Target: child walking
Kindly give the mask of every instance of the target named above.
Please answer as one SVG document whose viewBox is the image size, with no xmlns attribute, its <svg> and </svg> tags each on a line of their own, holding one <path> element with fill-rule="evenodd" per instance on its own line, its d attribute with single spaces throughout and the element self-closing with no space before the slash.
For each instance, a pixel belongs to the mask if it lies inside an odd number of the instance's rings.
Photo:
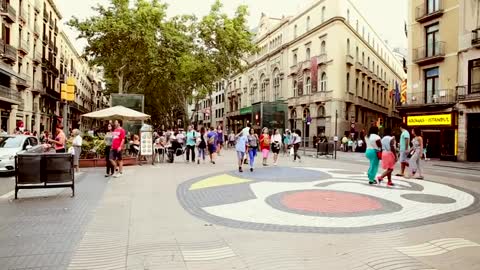
<svg viewBox="0 0 480 270">
<path fill-rule="evenodd" d="M 240 134 L 238 138 L 237 137 L 236 148 L 237 155 L 238 159 L 239 171 L 241 174 L 243 171 L 242 166 L 243 168 L 243 161 L 245 156 L 247 145 L 247 136 L 243 135 L 245 134 Z"/>
</svg>

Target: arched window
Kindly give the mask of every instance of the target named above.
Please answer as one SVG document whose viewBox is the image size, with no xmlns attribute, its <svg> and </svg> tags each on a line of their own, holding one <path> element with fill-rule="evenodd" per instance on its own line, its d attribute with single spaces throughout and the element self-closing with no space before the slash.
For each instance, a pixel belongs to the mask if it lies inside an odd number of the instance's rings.
<svg viewBox="0 0 480 270">
<path fill-rule="evenodd" d="M 367 57 L 367 68 L 370 69 L 370 57 Z"/>
<path fill-rule="evenodd" d="M 311 78 L 309 77 L 307 77 L 306 82 L 306 93 L 304 94 L 310 94 L 311 92 Z"/>
<path fill-rule="evenodd" d="M 322 7 L 321 16 L 321 22 L 323 23 L 325 20 L 326 13 L 325 15 L 326 11 L 326 7 L 324 7 L 326 6 Z"/>
<path fill-rule="evenodd" d="M 327 76 L 325 72 L 323 72 L 321 76 L 321 85 L 320 89 L 322 92 L 327 91 Z"/>
<path fill-rule="evenodd" d="M 255 85 L 256 85 L 254 80 L 252 78 L 249 83 L 250 95 L 250 104 L 251 104 L 255 102 Z"/>
<path fill-rule="evenodd" d="M 291 116 L 290 119 L 290 126 L 291 130 L 296 130 L 296 124 L 297 114 L 295 109 L 292 109 L 290 116 Z"/>
<path fill-rule="evenodd" d="M 346 92 L 348 93 L 350 90 L 350 73 L 347 73 L 346 76 Z"/>
<path fill-rule="evenodd" d="M 305 119 L 311 115 L 310 112 L 311 111 L 307 108 L 306 107 L 303 111 L 303 118 Z"/>
<path fill-rule="evenodd" d="M 364 81 L 362 81 L 361 96 L 363 98 L 365 98 L 365 85 Z"/>
<path fill-rule="evenodd" d="M 306 31 L 308 32 L 310 29 L 310 16 L 308 16 L 306 20 Z"/>
<path fill-rule="evenodd" d="M 350 41 L 351 40 L 347 39 L 347 54 L 350 55 Z"/>
<path fill-rule="evenodd" d="M 266 94 L 267 82 L 264 74 L 262 74 L 260 78 L 261 88 L 261 101 L 266 101 Z"/>
<path fill-rule="evenodd" d="M 273 74 L 273 87 L 274 101 L 277 101 L 280 95 L 280 81 L 279 70 L 277 69 L 276 68 Z"/>
<path fill-rule="evenodd" d="M 365 63 L 364 59 L 365 61 L 365 55 L 363 51 L 362 54 L 362 65 L 366 64 Z"/>
<path fill-rule="evenodd" d="M 321 54 L 325 54 L 326 52 L 326 42 L 324 41 L 322 41 L 321 46 Z"/>
<path fill-rule="evenodd" d="M 297 85 L 297 81 L 294 81 L 293 84 L 293 96 L 296 97 L 298 96 Z"/>
<path fill-rule="evenodd" d="M 319 106 L 317 110 L 317 117 L 325 117 L 325 107 L 323 106 Z"/>
<path fill-rule="evenodd" d="M 358 95 L 359 93 L 358 89 L 359 85 L 359 81 L 357 77 L 355 84 L 355 95 Z"/>
<path fill-rule="evenodd" d="M 296 52 L 293 56 L 293 64 L 296 65 L 298 61 L 298 58 Z"/>
<path fill-rule="evenodd" d="M 359 49 L 357 45 L 356 50 L 356 60 L 358 63 L 359 59 Z"/>
<path fill-rule="evenodd" d="M 311 51 L 310 48 L 307 48 L 306 51 L 306 60 L 310 60 L 311 55 Z"/>
<path fill-rule="evenodd" d="M 297 28 L 298 28 L 296 24 L 294 27 L 294 38 L 298 37 L 297 36 Z"/>
</svg>

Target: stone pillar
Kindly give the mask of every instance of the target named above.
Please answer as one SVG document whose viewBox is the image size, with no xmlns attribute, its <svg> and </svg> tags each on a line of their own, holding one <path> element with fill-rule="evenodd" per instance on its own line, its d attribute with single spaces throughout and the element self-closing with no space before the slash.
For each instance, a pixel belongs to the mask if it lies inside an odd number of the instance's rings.
<svg viewBox="0 0 480 270">
<path fill-rule="evenodd" d="M 35 126 L 33 128 L 34 131 L 38 131 L 36 132 L 39 133 L 41 132 L 40 128 L 41 122 L 41 117 L 40 112 L 36 111 L 38 112 L 35 112 Z"/>
<path fill-rule="evenodd" d="M 18 111 L 18 105 L 11 105 L 11 110 L 8 122 L 8 126 L 7 127 L 8 131 L 6 131 L 10 134 L 13 134 L 15 130 L 16 126 L 16 115 Z"/>
</svg>

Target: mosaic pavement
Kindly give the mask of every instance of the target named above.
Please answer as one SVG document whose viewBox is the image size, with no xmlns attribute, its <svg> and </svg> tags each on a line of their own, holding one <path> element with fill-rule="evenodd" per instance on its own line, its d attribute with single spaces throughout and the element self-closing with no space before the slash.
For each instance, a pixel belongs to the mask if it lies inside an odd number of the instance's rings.
<svg viewBox="0 0 480 270">
<path fill-rule="evenodd" d="M 450 185 L 420 180 L 405 180 L 394 177 L 395 187 L 387 187 L 386 183 L 370 186 L 365 174 L 345 170 L 322 168 L 294 168 L 272 167 L 244 173 L 231 172 L 187 181 L 178 187 L 177 196 L 182 206 L 191 214 L 212 223 L 229 227 L 253 230 L 324 233 L 349 233 L 389 231 L 448 221 L 478 212 L 480 206 L 478 194 L 468 190 Z"/>
</svg>

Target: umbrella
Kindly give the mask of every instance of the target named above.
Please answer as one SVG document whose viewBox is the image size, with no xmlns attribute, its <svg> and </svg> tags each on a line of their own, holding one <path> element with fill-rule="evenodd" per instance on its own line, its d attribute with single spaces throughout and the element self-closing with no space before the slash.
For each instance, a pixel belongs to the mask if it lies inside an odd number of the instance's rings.
<svg viewBox="0 0 480 270">
<path fill-rule="evenodd" d="M 103 120 L 113 120 L 117 119 L 122 120 L 146 120 L 150 118 L 150 115 L 145 114 L 122 106 L 117 106 L 109 108 L 89 113 L 82 115 L 82 117 L 98 119 Z"/>
</svg>

